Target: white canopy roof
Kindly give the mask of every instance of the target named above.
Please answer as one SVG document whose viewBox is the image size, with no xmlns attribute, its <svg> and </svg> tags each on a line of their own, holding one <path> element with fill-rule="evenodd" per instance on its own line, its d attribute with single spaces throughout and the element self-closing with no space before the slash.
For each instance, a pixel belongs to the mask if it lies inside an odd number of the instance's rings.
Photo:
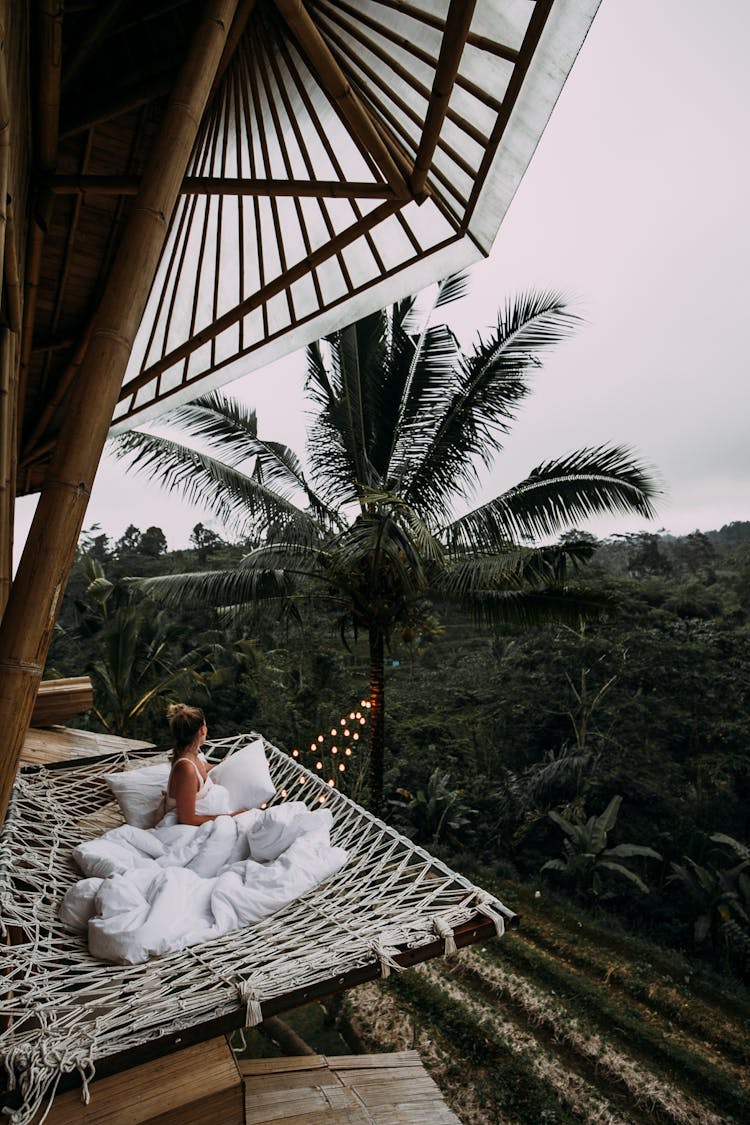
<svg viewBox="0 0 750 1125">
<path fill-rule="evenodd" d="M 600 0 L 351 0 L 257 1 L 240 43 L 207 112 L 131 358 L 114 422 L 120 430 L 256 369 L 361 316 L 469 265 L 489 250 L 595 14 Z"/>
</svg>

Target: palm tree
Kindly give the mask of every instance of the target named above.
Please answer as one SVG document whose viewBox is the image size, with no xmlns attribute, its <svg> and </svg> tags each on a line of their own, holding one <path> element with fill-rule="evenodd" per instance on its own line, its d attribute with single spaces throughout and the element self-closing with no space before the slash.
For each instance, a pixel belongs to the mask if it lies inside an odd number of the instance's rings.
<svg viewBox="0 0 750 1125">
<path fill-rule="evenodd" d="M 338 617 L 343 638 L 349 628 L 367 635 L 370 658 L 370 799 L 377 810 L 382 802 L 384 731 L 384 649 L 397 628 L 408 634 L 423 621 L 427 597 L 457 600 L 472 607 L 479 621 L 498 623 L 567 615 L 573 620 L 595 604 L 565 587 L 567 572 L 591 554 L 590 545 L 569 542 L 553 547 L 532 545 L 591 515 L 619 510 L 651 518 L 654 483 L 626 448 L 587 448 L 537 466 L 523 482 L 459 516 L 454 503 L 466 500 L 498 452 L 546 350 L 569 334 L 576 320 L 557 294 L 529 293 L 506 305 L 493 332 L 465 354 L 448 327 L 419 317 L 414 297 L 374 314 L 308 348 L 306 390 L 315 410 L 308 434 L 309 479 L 296 455 L 286 446 L 259 438 L 255 413 L 216 393 L 171 411 L 165 419 L 204 443 L 201 451 L 148 433 L 131 432 L 116 439 L 115 453 L 192 501 L 202 501 L 222 520 L 258 543 L 235 570 L 147 579 L 142 583 L 177 601 L 190 595 L 240 610 L 263 599 L 323 599 Z M 464 277 L 441 283 L 434 309 L 465 294 Z"/>
</svg>

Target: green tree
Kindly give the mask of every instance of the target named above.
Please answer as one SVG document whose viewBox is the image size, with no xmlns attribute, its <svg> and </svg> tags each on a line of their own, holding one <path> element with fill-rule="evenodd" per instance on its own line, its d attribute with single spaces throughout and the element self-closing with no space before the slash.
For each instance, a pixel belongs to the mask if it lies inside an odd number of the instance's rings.
<svg viewBox="0 0 750 1125">
<path fill-rule="evenodd" d="M 290 448 L 259 438 L 255 413 L 215 394 L 170 412 L 167 418 L 204 445 L 197 449 L 150 434 L 131 432 L 116 439 L 116 453 L 191 500 L 205 502 L 219 519 L 261 539 L 237 569 L 151 579 L 147 585 L 178 601 L 191 595 L 228 606 L 243 608 L 264 599 L 280 599 L 290 606 L 310 597 L 324 601 L 335 617 L 342 635 L 364 633 L 369 644 L 371 801 L 376 809 L 382 802 L 384 743 L 384 651 L 395 631 L 416 631 L 425 618 L 427 595 L 469 604 L 477 620 L 489 623 L 523 622 L 561 614 L 576 622 L 581 611 L 602 604 L 593 594 L 583 600 L 567 586 L 568 571 L 590 555 L 590 544 L 531 545 L 559 533 L 581 518 L 610 511 L 636 512 L 650 518 L 654 486 L 646 470 L 623 448 L 590 447 L 537 466 L 523 482 L 457 517 L 455 504 L 466 501 L 499 450 L 546 350 L 569 334 L 576 320 L 556 294 L 528 294 L 508 303 L 491 334 L 465 354 L 446 325 L 420 322 L 413 298 L 367 317 L 308 349 L 307 392 L 316 411 L 309 434 L 310 481 Z M 463 294 L 465 279 L 453 278 L 439 286 L 436 308 Z"/>
<path fill-rule="evenodd" d="M 191 533 L 189 541 L 191 545 L 195 550 L 200 564 L 204 566 L 210 553 L 215 552 L 225 545 L 224 540 L 210 528 L 205 527 L 203 523 L 199 522 L 194 527 Z"/>
</svg>

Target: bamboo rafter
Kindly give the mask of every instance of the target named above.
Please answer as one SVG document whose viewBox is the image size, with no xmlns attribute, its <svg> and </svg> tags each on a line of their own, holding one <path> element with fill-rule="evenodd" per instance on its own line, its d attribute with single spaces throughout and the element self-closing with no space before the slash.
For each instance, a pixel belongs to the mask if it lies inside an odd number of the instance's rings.
<svg viewBox="0 0 750 1125">
<path fill-rule="evenodd" d="M 344 73 L 334 58 L 316 26 L 300 0 L 275 0 L 276 5 L 318 73 L 322 85 L 327 91 L 364 151 L 370 152 L 378 164 L 397 197 L 403 199 L 410 198 L 409 188 L 392 156 L 375 128 L 366 110 L 354 93 Z"/>
<path fill-rule="evenodd" d="M 327 181 L 252 179 L 225 177 L 189 177 L 185 178 L 179 191 L 183 195 L 201 194 L 206 195 L 290 197 L 333 198 L 393 198 L 393 192 L 389 185 L 365 181 L 357 182 Z M 59 176 L 49 181 L 49 188 L 53 195 L 134 196 L 139 192 L 140 179 L 135 176 L 108 176 L 79 174 Z"/>
</svg>

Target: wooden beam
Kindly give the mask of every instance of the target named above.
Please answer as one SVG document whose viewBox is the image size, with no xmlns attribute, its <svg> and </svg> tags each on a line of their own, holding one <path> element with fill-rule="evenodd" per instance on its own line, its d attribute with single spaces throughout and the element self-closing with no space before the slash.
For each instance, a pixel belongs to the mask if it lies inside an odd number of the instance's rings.
<svg viewBox="0 0 750 1125">
<path fill-rule="evenodd" d="M 16 420 L 16 334 L 6 328 L 0 335 L 0 621 L 10 596 L 12 577 L 15 502 L 17 425 Z"/>
<path fill-rule="evenodd" d="M 475 0 L 451 0 L 445 23 L 445 27 L 422 135 L 416 156 L 411 181 L 412 190 L 416 196 L 423 191 L 448 108 L 475 7 Z"/>
<path fill-rule="evenodd" d="M 245 196 L 335 198 L 393 198 L 393 192 L 389 184 L 373 182 L 318 181 L 308 180 L 248 179 L 233 177 L 185 177 L 180 189 L 181 195 L 221 195 L 240 197 Z M 66 175 L 53 178 L 48 185 L 53 195 L 135 196 L 138 192 L 140 180 L 134 176 Z"/>
<path fill-rule="evenodd" d="M 175 204 L 238 0 L 208 0 L 152 148 L 140 191 L 110 271 L 85 358 L 70 397 L 65 419 L 41 493 L 0 629 L 0 729 L 4 730 L 0 752 L 0 821 L 4 819 L 24 739 L 91 490 L 132 346 L 156 271 Z"/>
<path fill-rule="evenodd" d="M 301 0 L 275 0 L 276 6 L 295 36 L 301 51 L 308 59 L 314 68 L 323 87 L 336 106 L 354 138 L 365 153 L 369 154 L 381 170 L 397 198 L 408 200 L 411 196 L 409 187 L 402 175 L 395 160 L 373 123 L 367 110 L 354 91 L 345 75 L 331 53 L 320 32 L 304 6 Z"/>
<path fill-rule="evenodd" d="M 94 700 L 93 686 L 90 676 L 80 676 L 51 680 L 43 680 L 40 684 L 31 718 L 31 725 L 36 728 L 54 725 L 64 725 L 67 719 L 90 710 L 93 706 Z"/>
<path fill-rule="evenodd" d="M 9 326 L 14 333 L 19 334 L 22 326 L 21 295 L 21 289 L 18 264 L 18 246 L 13 202 L 9 199 L 6 210 L 6 223 L 5 246 L 3 265 L 6 290 L 6 314 Z"/>
<path fill-rule="evenodd" d="M 39 7 L 40 63 L 38 90 L 38 102 L 39 120 L 37 134 L 37 157 L 39 168 L 42 172 L 52 171 L 56 165 L 59 140 L 59 126 L 62 62 L 62 30 L 63 8 L 62 0 L 41 0 Z"/>
<path fill-rule="evenodd" d="M 222 57 L 212 87 L 212 94 L 215 92 L 231 62 L 240 41 L 245 31 L 251 15 L 256 5 L 256 0 L 239 0 L 239 4 L 226 41 Z"/>
</svg>

